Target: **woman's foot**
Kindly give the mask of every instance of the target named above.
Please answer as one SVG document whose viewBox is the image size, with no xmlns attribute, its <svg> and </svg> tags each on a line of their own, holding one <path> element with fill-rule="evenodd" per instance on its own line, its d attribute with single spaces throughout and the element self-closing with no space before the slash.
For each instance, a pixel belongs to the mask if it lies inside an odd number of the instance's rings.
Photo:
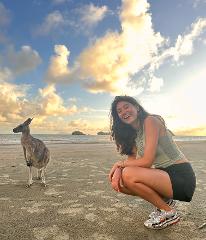
<svg viewBox="0 0 206 240">
<path fill-rule="evenodd" d="M 176 210 L 173 209 L 170 211 L 159 210 L 159 211 L 158 215 L 156 215 L 144 222 L 145 227 L 152 229 L 162 229 L 170 225 L 177 223 L 180 219 L 179 215 Z"/>
<path fill-rule="evenodd" d="M 176 201 L 172 199 L 167 199 L 169 200 L 165 201 L 168 205 L 169 206 L 172 208 L 174 208 L 176 204 Z M 150 213 L 149 218 L 151 218 L 157 215 L 161 212 L 161 210 L 157 208 L 156 207 L 154 211 Z"/>
</svg>

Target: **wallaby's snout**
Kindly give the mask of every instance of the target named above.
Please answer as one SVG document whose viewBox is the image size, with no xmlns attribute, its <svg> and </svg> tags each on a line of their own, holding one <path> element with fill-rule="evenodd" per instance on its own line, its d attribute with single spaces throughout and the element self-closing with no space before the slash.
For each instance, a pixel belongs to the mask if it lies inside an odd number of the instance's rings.
<svg viewBox="0 0 206 240">
<path fill-rule="evenodd" d="M 13 130 L 14 133 L 17 133 L 17 129 L 15 127 Z"/>
<path fill-rule="evenodd" d="M 14 133 L 22 132 L 23 131 L 23 127 L 24 126 L 20 125 L 15 128 L 13 130 Z"/>
</svg>

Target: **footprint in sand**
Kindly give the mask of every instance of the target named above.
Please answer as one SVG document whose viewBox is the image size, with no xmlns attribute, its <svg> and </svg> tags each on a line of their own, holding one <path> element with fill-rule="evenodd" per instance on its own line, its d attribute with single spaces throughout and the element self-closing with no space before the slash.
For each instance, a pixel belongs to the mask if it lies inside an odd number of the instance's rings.
<svg viewBox="0 0 206 240">
<path fill-rule="evenodd" d="M 98 216 L 92 213 L 89 213 L 85 215 L 85 219 L 86 219 L 91 222 L 94 222 L 98 220 Z"/>
<path fill-rule="evenodd" d="M 55 225 L 48 227 L 38 227 L 33 229 L 33 231 L 35 239 L 42 240 L 48 239 L 57 240 L 66 240 L 70 239 L 69 235 L 66 233 L 62 232 L 62 230 L 58 227 Z"/>
<path fill-rule="evenodd" d="M 40 205 L 41 206 L 43 205 L 39 203 L 34 203 L 32 207 L 23 207 L 20 209 L 26 210 L 30 213 L 40 213 L 46 211 L 43 209 L 39 209 Z"/>
<path fill-rule="evenodd" d="M 52 195 L 59 196 L 61 194 L 65 193 L 65 191 L 58 192 L 53 188 L 49 189 L 43 193 L 46 195 Z"/>
<path fill-rule="evenodd" d="M 62 208 L 64 209 L 59 209 L 57 212 L 60 214 L 67 214 L 72 217 L 73 216 L 80 215 L 78 214 L 83 214 L 84 212 L 84 208 Z"/>
</svg>

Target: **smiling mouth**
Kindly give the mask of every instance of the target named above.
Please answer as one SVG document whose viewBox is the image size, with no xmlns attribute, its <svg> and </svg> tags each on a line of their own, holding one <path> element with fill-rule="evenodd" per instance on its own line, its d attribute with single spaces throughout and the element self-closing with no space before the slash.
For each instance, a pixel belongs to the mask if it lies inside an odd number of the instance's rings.
<svg viewBox="0 0 206 240">
<path fill-rule="evenodd" d="M 126 119 L 130 118 L 130 115 L 127 115 L 123 117 L 124 120 L 128 120 Z"/>
</svg>

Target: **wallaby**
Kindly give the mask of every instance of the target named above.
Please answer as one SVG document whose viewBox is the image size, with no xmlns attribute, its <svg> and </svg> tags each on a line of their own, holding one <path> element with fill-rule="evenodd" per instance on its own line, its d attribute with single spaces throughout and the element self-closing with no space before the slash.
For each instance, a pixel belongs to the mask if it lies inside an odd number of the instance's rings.
<svg viewBox="0 0 206 240">
<path fill-rule="evenodd" d="M 29 168 L 29 177 L 28 186 L 30 187 L 33 182 L 32 177 L 32 167 L 38 168 L 37 169 L 37 178 L 42 180 L 42 182 L 46 187 L 45 176 L 45 170 L 48 163 L 50 159 L 50 153 L 48 149 L 42 141 L 38 139 L 31 136 L 30 134 L 30 130 L 29 125 L 31 122 L 33 118 L 28 118 L 25 122 L 19 125 L 15 128 L 13 130 L 14 133 L 22 132 L 21 140 L 22 148 L 23 146 L 24 157 L 26 161 L 26 163 Z"/>
</svg>

